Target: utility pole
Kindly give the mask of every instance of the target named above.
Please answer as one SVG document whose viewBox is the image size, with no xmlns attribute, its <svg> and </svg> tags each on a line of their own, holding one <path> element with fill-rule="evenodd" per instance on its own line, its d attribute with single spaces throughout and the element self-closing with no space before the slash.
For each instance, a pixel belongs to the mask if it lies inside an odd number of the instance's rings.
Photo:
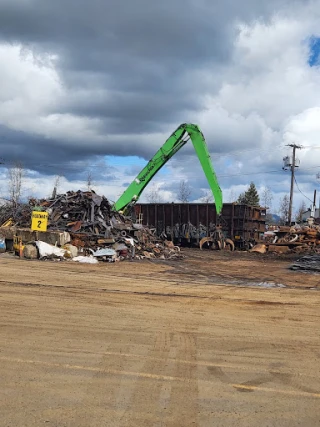
<svg viewBox="0 0 320 427">
<path fill-rule="evenodd" d="M 285 168 L 289 167 L 291 172 L 291 180 L 290 193 L 290 197 L 288 215 L 288 221 L 289 225 L 291 224 L 292 216 L 293 191 L 294 189 L 295 172 L 295 168 L 299 166 L 299 164 L 297 164 L 296 157 L 296 149 L 300 149 L 303 147 L 296 144 L 287 144 L 287 146 L 292 147 L 293 150 L 292 155 L 292 161 L 288 156 L 284 158 L 283 157 L 284 165 L 283 170 L 288 170 Z"/>
</svg>

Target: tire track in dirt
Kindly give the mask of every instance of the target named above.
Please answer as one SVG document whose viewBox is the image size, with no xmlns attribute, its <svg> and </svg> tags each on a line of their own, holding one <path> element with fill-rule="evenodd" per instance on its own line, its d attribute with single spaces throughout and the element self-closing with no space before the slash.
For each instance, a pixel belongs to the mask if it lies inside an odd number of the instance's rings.
<svg viewBox="0 0 320 427">
<path fill-rule="evenodd" d="M 312 388 L 299 383 L 300 376 L 289 373 L 273 371 L 270 371 L 270 375 L 271 379 L 275 382 L 279 382 L 284 385 L 294 388 L 296 390 L 312 394 L 319 394 L 319 391 L 320 387 L 317 389 Z"/>
<path fill-rule="evenodd" d="M 139 426 L 146 425 L 146 423 L 151 423 L 154 418 L 154 414 L 158 412 L 159 406 L 159 402 L 161 399 L 161 393 L 163 385 L 166 381 L 160 379 L 155 381 L 151 378 L 137 378 L 134 386 L 131 399 L 127 409 L 119 420 L 117 425 L 128 425 L 130 419 L 130 426 Z M 171 334 L 167 331 L 161 331 L 156 334 L 154 343 L 152 348 L 148 354 L 149 358 L 141 367 L 141 371 L 153 375 L 166 375 L 167 369 L 167 361 L 170 355 L 171 343 Z"/>
<path fill-rule="evenodd" d="M 78 427 L 99 427 L 105 425 L 105 420 L 108 420 L 108 426 L 120 426 L 119 422 L 129 405 L 135 385 L 136 379 L 120 374 L 129 371 L 136 372 L 140 372 L 144 364 L 144 359 L 134 359 L 123 357 L 114 358 L 107 354 L 104 354 L 98 366 L 98 372 L 90 376 L 89 381 L 84 381 L 83 397 L 78 406 L 74 409 L 73 418 L 74 425 Z M 120 353 L 128 353 L 131 347 L 127 345 L 122 347 Z M 110 371 L 119 372 L 119 375 L 110 374 Z"/>
<path fill-rule="evenodd" d="M 199 410 L 198 403 L 199 389 L 198 391 L 197 368 L 197 348 L 194 334 L 190 332 L 184 332 L 175 335 L 177 350 L 177 359 L 182 359 L 182 358 L 195 363 L 185 364 L 175 363 L 175 377 L 183 378 L 183 382 L 176 382 L 172 384 L 170 403 L 168 411 L 165 418 L 165 423 L 162 425 L 171 427 L 178 426 L 182 426 L 186 427 L 190 426 L 194 427 L 198 426 L 198 414 Z"/>
<path fill-rule="evenodd" d="M 270 370 L 268 373 L 261 375 L 257 375 L 253 378 L 247 381 L 237 383 L 236 379 L 232 378 L 224 372 L 222 368 L 218 366 L 208 366 L 207 368 L 209 372 L 223 383 L 231 386 L 240 392 L 253 392 L 261 386 L 267 383 L 272 383 L 270 384 L 278 383 L 282 385 L 288 386 L 295 391 L 300 391 L 314 395 L 319 394 L 319 390 L 314 389 L 310 387 L 299 384 L 297 376 L 295 376 L 289 373 Z"/>
</svg>

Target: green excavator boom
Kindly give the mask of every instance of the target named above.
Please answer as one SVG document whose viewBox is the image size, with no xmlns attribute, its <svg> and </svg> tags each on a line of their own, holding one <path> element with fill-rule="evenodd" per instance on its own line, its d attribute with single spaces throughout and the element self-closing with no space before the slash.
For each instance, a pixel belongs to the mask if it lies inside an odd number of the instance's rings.
<svg viewBox="0 0 320 427">
<path fill-rule="evenodd" d="M 145 188 L 156 174 L 167 162 L 174 154 L 178 151 L 191 139 L 193 145 L 202 167 L 208 182 L 214 198 L 217 213 L 220 214 L 223 202 L 222 197 L 222 192 L 212 165 L 210 156 L 203 134 L 197 125 L 193 124 L 181 124 L 172 134 L 143 169 L 115 203 L 113 209 L 117 211 L 124 211 L 127 207 L 136 203 Z"/>
</svg>

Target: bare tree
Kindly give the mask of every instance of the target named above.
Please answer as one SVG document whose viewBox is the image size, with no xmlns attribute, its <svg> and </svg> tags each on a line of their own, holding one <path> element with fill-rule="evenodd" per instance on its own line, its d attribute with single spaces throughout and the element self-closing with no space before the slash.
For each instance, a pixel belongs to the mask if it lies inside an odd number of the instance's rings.
<svg viewBox="0 0 320 427">
<path fill-rule="evenodd" d="M 15 162 L 12 167 L 11 166 L 8 170 L 8 186 L 10 203 L 12 204 L 13 210 L 15 210 L 20 202 L 22 191 L 22 183 L 24 175 L 24 170 L 21 162 Z"/>
<path fill-rule="evenodd" d="M 260 199 L 262 203 L 262 206 L 266 208 L 268 210 L 272 207 L 273 195 L 272 190 L 267 186 L 265 187 L 264 187 L 263 191 L 262 191 Z"/>
<path fill-rule="evenodd" d="M 178 193 L 178 200 L 182 202 L 183 203 L 188 203 L 191 193 L 191 189 L 187 182 L 188 181 L 182 180 L 180 183 Z"/>
<path fill-rule="evenodd" d="M 60 183 L 61 175 L 57 175 L 55 178 L 53 191 L 52 194 L 52 199 L 56 199 L 55 198 L 57 194 Z"/>
<path fill-rule="evenodd" d="M 264 208 L 266 208 L 266 219 L 267 223 L 272 223 L 273 221 L 273 217 L 270 211 L 272 206 L 273 196 L 272 190 L 267 186 L 263 188 L 263 190 L 260 197 L 261 203 Z"/>
<path fill-rule="evenodd" d="M 92 191 L 94 185 L 93 176 L 92 172 L 90 171 L 88 171 L 87 174 L 87 185 L 88 191 Z"/>
<path fill-rule="evenodd" d="M 305 201 L 301 201 L 301 202 L 296 213 L 295 220 L 298 222 L 302 222 L 303 218 L 303 212 L 304 214 L 307 210 L 306 204 Z"/>
<path fill-rule="evenodd" d="M 229 198 L 228 198 L 230 203 L 232 203 L 236 202 L 237 198 L 236 194 L 234 190 L 231 190 L 229 194 Z"/>
<path fill-rule="evenodd" d="M 208 189 L 205 193 L 205 195 L 201 198 L 201 202 L 206 203 L 213 203 L 214 200 L 212 192 L 209 190 Z"/>
<path fill-rule="evenodd" d="M 286 224 L 288 222 L 289 208 L 289 203 L 290 203 L 288 195 L 285 195 L 284 197 L 280 199 L 279 212 L 282 224 Z"/>
<path fill-rule="evenodd" d="M 147 199 L 149 203 L 161 203 L 163 200 L 159 191 L 160 189 L 159 185 L 155 184 L 157 183 L 152 183 L 150 187 L 148 192 L 146 194 L 146 199 Z"/>
</svg>

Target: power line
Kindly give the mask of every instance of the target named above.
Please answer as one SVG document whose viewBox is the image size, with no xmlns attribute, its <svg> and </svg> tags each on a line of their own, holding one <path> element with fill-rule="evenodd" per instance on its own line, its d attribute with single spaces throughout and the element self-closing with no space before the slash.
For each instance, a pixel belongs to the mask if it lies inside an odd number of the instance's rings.
<svg viewBox="0 0 320 427">
<path fill-rule="evenodd" d="M 257 148 L 242 150 L 229 152 L 223 153 L 218 153 L 210 154 L 214 157 L 222 157 L 235 155 L 242 154 L 248 152 L 263 152 L 270 151 L 270 146 L 269 148 L 261 149 L 262 148 Z M 281 150 L 287 148 L 284 146 L 273 147 L 273 151 L 276 150 Z"/>
<path fill-rule="evenodd" d="M 218 179 L 219 178 L 232 177 L 237 176 L 256 175 L 274 173 L 282 173 L 282 169 L 277 169 L 279 170 L 271 170 L 267 171 L 255 172 L 241 173 L 235 174 L 221 175 L 217 174 Z M 300 171 L 307 171 L 313 169 L 320 168 L 320 165 L 316 165 L 318 166 L 314 166 L 307 168 L 300 168 Z"/>
<path fill-rule="evenodd" d="M 274 170 L 270 170 L 255 172 L 243 172 L 232 174 L 217 174 L 217 178 L 224 178 L 244 176 L 262 175 L 266 174 L 278 173 L 282 173 L 282 169 L 278 169 Z M 135 165 L 133 164 L 126 165 L 124 166 L 119 163 L 113 164 L 115 165 L 109 164 L 103 165 L 99 164 L 95 164 L 81 165 L 82 168 L 95 167 L 104 168 L 108 169 L 109 168 L 112 170 L 108 171 L 112 174 L 114 168 L 119 167 L 130 167 Z M 60 163 L 59 165 L 61 168 L 67 170 L 74 169 L 79 170 L 79 165 L 74 165 L 62 166 L 62 168 Z M 34 164 L 25 168 L 27 169 L 31 167 L 37 166 L 52 167 L 58 166 L 58 164 Z M 320 168 L 320 165 L 316 165 L 308 168 L 300 168 L 301 172 L 310 170 Z M 112 181 L 115 182 L 120 181 L 120 178 Z M 81 173 L 86 171 L 82 170 Z"/>
<path fill-rule="evenodd" d="M 280 168 L 279 170 L 274 170 L 258 172 L 239 173 L 237 174 L 221 175 L 217 174 L 217 177 L 220 178 L 226 178 L 240 176 L 246 176 L 257 175 L 273 173 L 281 173 L 281 172 Z"/>
<path fill-rule="evenodd" d="M 300 193 L 313 204 L 313 201 L 306 196 L 300 189 L 297 182 L 295 177 L 294 176 L 294 180 L 297 187 Z"/>
<path fill-rule="evenodd" d="M 262 175 L 266 174 L 278 173 L 282 173 L 282 169 L 278 169 L 274 170 L 270 170 L 257 172 L 242 172 L 234 174 L 217 174 L 218 179 L 219 178 L 225 178 L 243 176 Z M 300 171 L 307 171 L 313 169 L 320 168 L 320 165 L 319 165 L 307 168 L 301 168 Z M 87 170 L 83 170 L 79 173 L 85 173 L 86 171 Z M 120 181 L 119 179 L 113 181 L 113 182 Z M 122 166 L 120 164 L 116 166 Z M 109 172 L 112 174 L 112 171 Z M 79 167 L 76 168 L 79 169 Z"/>
</svg>

